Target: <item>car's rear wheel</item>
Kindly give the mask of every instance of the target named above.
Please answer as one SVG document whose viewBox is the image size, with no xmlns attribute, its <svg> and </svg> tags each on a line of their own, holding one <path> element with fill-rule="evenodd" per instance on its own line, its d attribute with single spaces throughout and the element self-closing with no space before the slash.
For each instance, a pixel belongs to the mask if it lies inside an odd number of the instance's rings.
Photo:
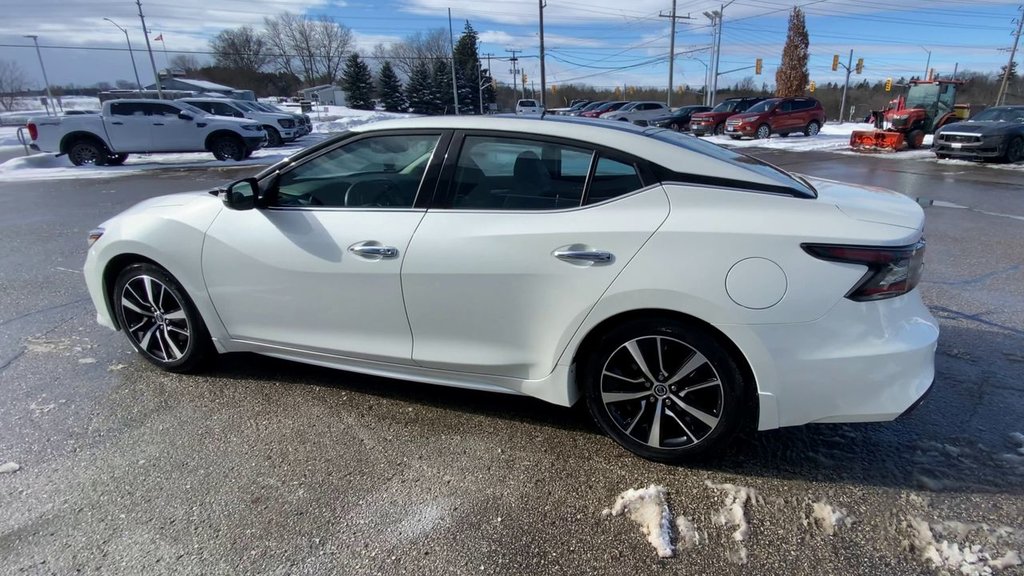
<svg viewBox="0 0 1024 576">
<path fill-rule="evenodd" d="M 123 165 L 129 156 L 129 155 L 125 153 L 119 154 L 112 154 L 107 156 L 106 160 L 106 164 L 112 166 L 118 166 Z"/>
<path fill-rule="evenodd" d="M 649 318 L 629 321 L 613 329 L 596 343 L 583 363 L 581 382 L 590 412 L 601 428 L 626 449 L 642 457 L 657 461 L 677 462 L 720 450 L 736 435 L 744 418 L 747 385 L 736 362 L 714 336 L 705 329 L 670 318 L 662 319 Z"/>
<path fill-rule="evenodd" d="M 756 134 L 756 139 L 766 139 L 770 137 L 771 133 L 771 127 L 767 124 L 763 124 L 758 127 Z"/>
<path fill-rule="evenodd" d="M 141 263 L 129 266 L 120 272 L 115 283 L 112 298 L 118 321 L 133 348 L 154 365 L 171 372 L 188 372 L 196 370 L 212 353 L 211 341 L 207 330 L 194 304 L 178 281 L 163 269 L 152 264 Z"/>
<path fill-rule="evenodd" d="M 270 126 L 264 126 L 264 129 L 267 135 L 267 147 L 279 147 L 283 145 L 283 140 L 278 130 Z"/>
<path fill-rule="evenodd" d="M 1006 162 L 1013 163 L 1021 161 L 1024 157 L 1024 138 L 1018 136 L 1011 140 L 1008 145 L 1004 154 L 1004 159 Z"/>
<path fill-rule="evenodd" d="M 210 148 L 216 159 L 222 161 L 232 160 L 239 161 L 244 159 L 245 147 L 240 138 L 231 136 L 220 136 L 212 142 Z"/>
<path fill-rule="evenodd" d="M 681 131 L 682 128 L 681 128 L 680 124 L 676 123 L 673 123 L 668 127 L 674 131 Z"/>
<path fill-rule="evenodd" d="M 104 165 L 107 157 L 108 153 L 104 146 L 94 139 L 88 138 L 84 138 L 75 141 L 68 147 L 67 152 L 68 158 L 75 166 L 92 165 Z"/>
<path fill-rule="evenodd" d="M 820 124 L 816 121 L 812 121 L 805 127 L 804 134 L 807 136 L 813 136 L 817 135 L 820 131 Z"/>
</svg>

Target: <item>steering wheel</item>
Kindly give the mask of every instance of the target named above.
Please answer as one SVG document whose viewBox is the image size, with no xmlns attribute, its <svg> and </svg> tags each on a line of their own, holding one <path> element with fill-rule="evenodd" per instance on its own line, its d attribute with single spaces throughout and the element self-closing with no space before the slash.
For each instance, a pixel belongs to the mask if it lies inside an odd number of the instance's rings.
<svg viewBox="0 0 1024 576">
<path fill-rule="evenodd" d="M 298 206 L 309 206 L 311 205 L 316 206 L 323 205 L 322 201 L 311 193 L 311 191 L 293 198 Z"/>
<path fill-rule="evenodd" d="M 398 194 L 398 190 L 391 180 L 383 178 L 354 182 L 345 193 L 345 206 L 356 207 L 390 207 L 403 206 L 404 202 Z"/>
</svg>

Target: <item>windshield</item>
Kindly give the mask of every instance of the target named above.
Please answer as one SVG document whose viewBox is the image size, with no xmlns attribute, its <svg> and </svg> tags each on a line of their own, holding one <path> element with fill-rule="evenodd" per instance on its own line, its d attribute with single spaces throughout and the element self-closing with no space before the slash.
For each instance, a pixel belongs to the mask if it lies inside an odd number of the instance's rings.
<svg viewBox="0 0 1024 576">
<path fill-rule="evenodd" d="M 693 114 L 698 112 L 702 108 L 697 106 L 689 106 L 687 107 L 682 107 L 672 112 L 672 116 L 685 116 Z"/>
<path fill-rule="evenodd" d="M 730 101 L 726 100 L 714 107 L 711 112 L 721 113 L 719 112 L 731 112 L 735 111 L 740 103 L 740 101 L 736 100 Z"/>
<path fill-rule="evenodd" d="M 803 181 L 776 167 L 753 157 L 738 153 L 731 150 L 689 135 L 669 130 L 659 130 L 648 134 L 653 138 L 699 153 L 730 164 L 742 170 L 754 173 L 773 182 L 777 186 L 783 187 L 807 198 L 816 198 L 817 194 L 815 190 Z"/>
<path fill-rule="evenodd" d="M 640 103 L 638 102 L 630 102 L 620 107 L 619 110 L 621 112 L 625 112 L 633 109 L 637 107 Z"/>
<path fill-rule="evenodd" d="M 1024 107 L 1006 107 L 1004 108 L 997 107 L 993 108 L 989 108 L 976 115 L 969 121 L 990 121 L 1003 122 L 1024 123 Z"/>
<path fill-rule="evenodd" d="M 909 109 L 916 108 L 930 108 L 938 101 L 940 85 L 936 84 L 918 84 L 911 87 L 907 95 L 905 107 Z"/>
<path fill-rule="evenodd" d="M 260 110 L 251 104 L 251 103 L 243 101 L 237 100 L 233 103 L 247 111 L 258 111 Z"/>
<path fill-rule="evenodd" d="M 599 101 L 588 104 L 580 111 L 590 111 L 595 110 L 600 107 L 607 103 L 606 101 Z"/>
<path fill-rule="evenodd" d="M 777 100 L 766 100 L 752 106 L 746 110 L 746 113 L 751 113 L 758 114 L 766 112 L 770 110 L 777 102 Z"/>
</svg>

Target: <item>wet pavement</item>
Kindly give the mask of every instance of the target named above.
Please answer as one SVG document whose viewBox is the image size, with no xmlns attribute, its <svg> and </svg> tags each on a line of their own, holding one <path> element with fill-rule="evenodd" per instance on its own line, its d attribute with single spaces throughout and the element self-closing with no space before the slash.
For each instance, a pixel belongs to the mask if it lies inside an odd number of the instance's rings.
<svg viewBox="0 0 1024 576">
<path fill-rule="evenodd" d="M 1010 436 L 1024 428 L 1024 173 L 984 166 L 830 154 L 751 151 L 785 168 L 811 175 L 897 189 L 927 204 L 927 273 L 920 290 L 942 326 L 934 391 L 919 409 L 897 422 L 860 425 L 822 425 L 768 432 L 713 462 L 676 468 L 636 459 L 597 432 L 584 412 L 517 397 L 448 389 L 327 370 L 250 355 L 227 356 L 203 377 L 161 374 L 133 354 L 121 335 L 97 327 L 81 276 L 86 234 L 95 224 L 144 197 L 209 186 L 247 174 L 247 170 L 167 170 L 140 176 L 0 185 L 0 236 L 6 247 L 0 259 L 0 463 L 16 462 L 22 469 L 0 475 L 0 573 L 206 574 L 829 574 L 900 575 L 941 573 L 924 554 L 933 551 L 948 573 L 1024 574 L 1021 567 L 988 566 L 986 561 L 1024 550 L 1024 440 Z M 622 490 L 664 484 L 673 513 L 688 517 L 702 537 L 697 545 L 662 560 L 629 518 L 602 516 Z M 744 508 L 750 536 L 734 540 L 735 527 L 716 522 L 728 493 L 704 482 L 750 487 L 758 494 Z M 814 503 L 832 505 L 833 535 L 814 514 Z"/>
</svg>

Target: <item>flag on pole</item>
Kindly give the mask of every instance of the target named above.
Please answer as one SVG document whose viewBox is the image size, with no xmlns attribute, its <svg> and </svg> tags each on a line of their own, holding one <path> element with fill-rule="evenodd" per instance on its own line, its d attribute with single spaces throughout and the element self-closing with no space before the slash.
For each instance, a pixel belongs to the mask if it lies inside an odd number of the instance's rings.
<svg viewBox="0 0 1024 576">
<path fill-rule="evenodd" d="M 154 38 L 153 40 L 156 41 L 163 41 L 163 37 L 162 32 L 161 34 Z"/>
</svg>

